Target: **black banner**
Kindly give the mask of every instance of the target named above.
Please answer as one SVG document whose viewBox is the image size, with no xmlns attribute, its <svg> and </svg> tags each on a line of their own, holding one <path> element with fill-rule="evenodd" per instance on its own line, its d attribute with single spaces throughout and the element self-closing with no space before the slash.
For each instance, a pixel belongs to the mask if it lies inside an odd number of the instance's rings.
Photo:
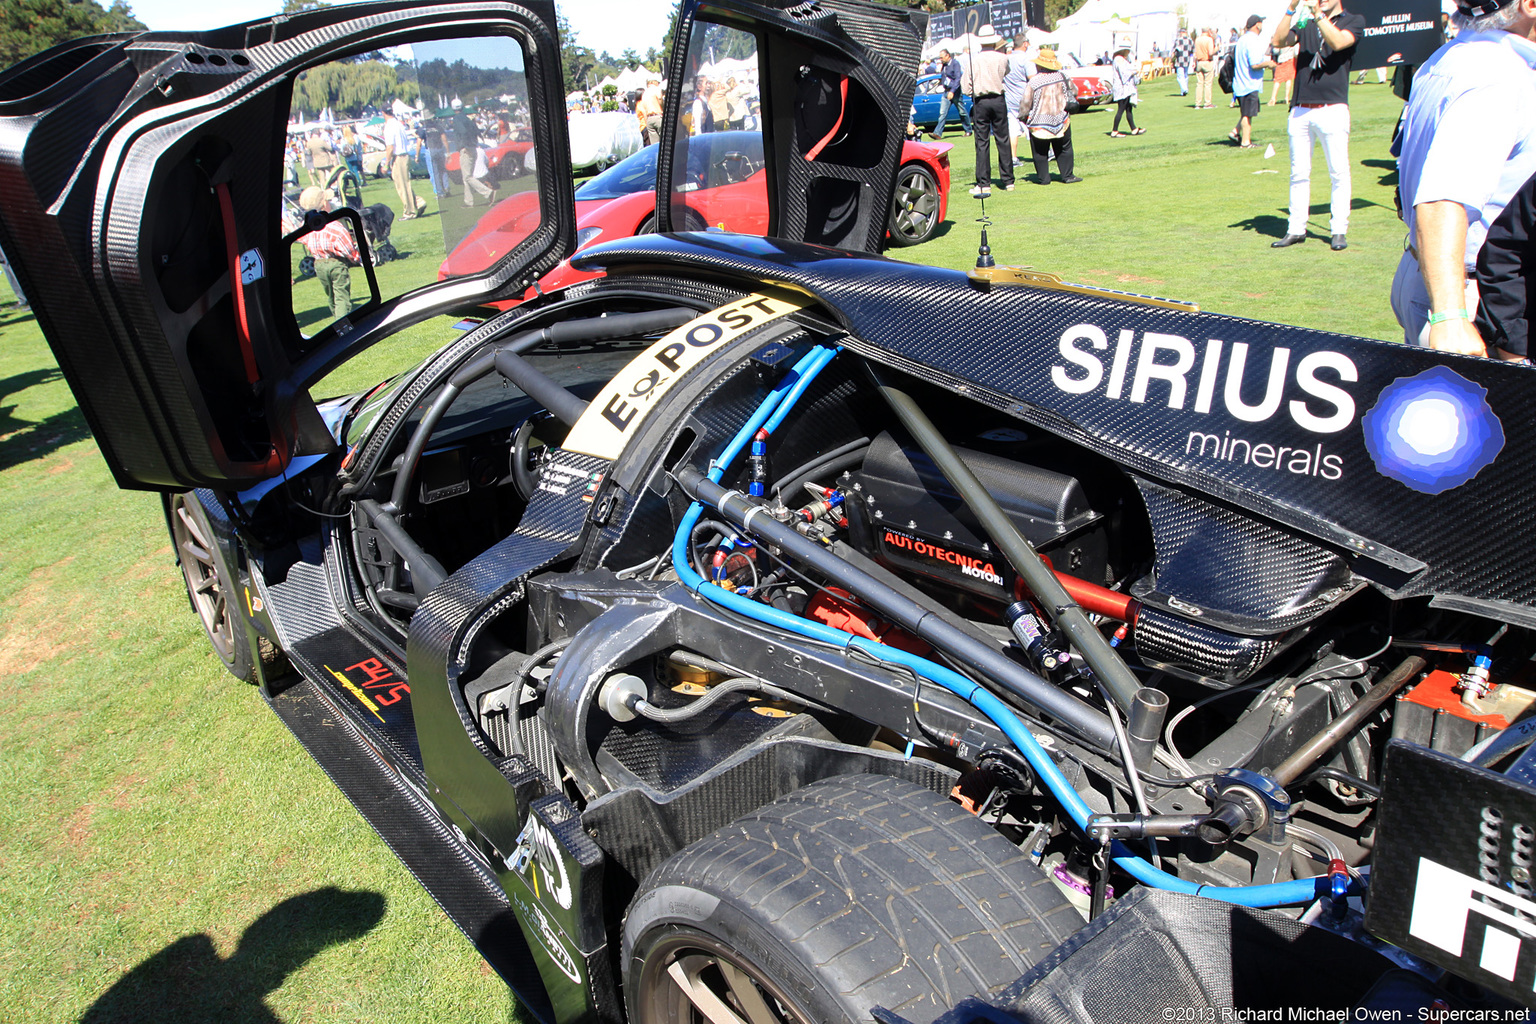
<svg viewBox="0 0 1536 1024">
<path fill-rule="evenodd" d="M 1444 42 L 1441 27 L 1441 6 L 1438 0 L 1349 0 L 1346 9 L 1365 18 L 1366 26 L 1360 37 L 1352 64 L 1356 71 L 1398 64 L 1420 65 Z"/>
<path fill-rule="evenodd" d="M 1023 32 L 1028 25 L 1044 25 L 1043 0 L 1027 0 L 1030 18 L 1026 23 L 1026 0 L 991 0 L 952 11 L 930 15 L 928 27 L 928 41 L 959 37 L 967 33 L 978 34 L 989 25 L 998 35 L 1011 39 Z"/>
</svg>

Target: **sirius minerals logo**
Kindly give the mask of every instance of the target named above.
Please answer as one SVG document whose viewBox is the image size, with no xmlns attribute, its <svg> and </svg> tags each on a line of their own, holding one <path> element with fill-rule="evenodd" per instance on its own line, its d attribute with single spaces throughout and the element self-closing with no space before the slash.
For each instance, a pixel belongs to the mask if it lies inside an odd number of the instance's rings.
<svg viewBox="0 0 1536 1024">
<path fill-rule="evenodd" d="M 1444 366 L 1435 366 L 1412 377 L 1398 378 L 1381 392 L 1375 405 L 1361 419 L 1366 448 L 1378 471 L 1416 491 L 1432 495 L 1466 484 L 1495 459 L 1506 442 L 1502 426 L 1486 402 L 1486 390 Z"/>
</svg>

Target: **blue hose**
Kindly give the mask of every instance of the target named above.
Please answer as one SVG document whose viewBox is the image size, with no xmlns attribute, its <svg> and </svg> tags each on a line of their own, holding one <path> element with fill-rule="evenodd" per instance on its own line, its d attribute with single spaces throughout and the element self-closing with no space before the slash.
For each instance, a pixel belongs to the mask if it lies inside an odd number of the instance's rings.
<svg viewBox="0 0 1536 1024">
<path fill-rule="evenodd" d="M 856 647 L 880 661 L 901 665 L 959 696 L 988 717 L 1013 742 L 1080 829 L 1086 831 L 1092 812 L 1044 749 L 1008 706 L 978 683 L 953 670 L 906 651 L 849 634 L 712 585 L 692 569 L 688 547 L 690 534 L 702 513 L 702 504 L 694 501 L 687 510 L 674 537 L 672 556 L 674 571 L 686 587 L 707 600 L 768 625 L 845 650 Z M 1201 885 L 1166 873 L 1114 842 L 1113 855 L 1116 864 L 1141 883 L 1161 889 L 1202 896 L 1246 907 L 1269 907 L 1307 903 L 1330 892 L 1326 875 L 1273 884 L 1226 887 Z M 836 349 L 817 348 L 802 358 L 773 391 L 712 464 L 708 476 L 717 484 L 730 464 L 762 426 L 771 431 L 780 424 L 817 375 L 837 353 Z"/>
</svg>

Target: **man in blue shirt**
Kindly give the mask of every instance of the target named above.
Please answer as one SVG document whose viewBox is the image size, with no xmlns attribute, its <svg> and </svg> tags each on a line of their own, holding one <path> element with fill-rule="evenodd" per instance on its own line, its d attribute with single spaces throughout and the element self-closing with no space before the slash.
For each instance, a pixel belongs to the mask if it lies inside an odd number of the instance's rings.
<svg viewBox="0 0 1536 1024">
<path fill-rule="evenodd" d="M 1274 67 L 1275 62 L 1268 57 L 1266 42 L 1262 37 L 1263 19 L 1257 15 L 1249 15 L 1244 32 L 1234 51 L 1233 96 L 1239 105 L 1240 117 L 1229 137 L 1239 142 L 1241 148 L 1253 148 L 1251 137 L 1251 121 L 1259 112 L 1264 67 Z"/>
<path fill-rule="evenodd" d="M 1408 343 L 1472 355 L 1485 355 L 1484 341 L 1472 324 L 1479 305 L 1473 274 L 1488 230 L 1536 167 L 1536 0 L 1457 0 L 1459 35 L 1436 52 L 1417 72 L 1403 119 L 1398 166 L 1403 217 L 1409 228 L 1408 248 L 1401 259 L 1392 287 L 1392 305 Z"/>
<path fill-rule="evenodd" d="M 946 49 L 940 52 L 939 59 L 942 65 L 942 86 L 943 90 L 937 122 L 931 137 L 935 139 L 941 139 L 945 130 L 949 109 L 952 104 L 958 107 L 963 128 L 967 136 L 972 134 L 971 118 L 962 100 L 962 82 L 964 70 L 960 61 Z"/>
</svg>

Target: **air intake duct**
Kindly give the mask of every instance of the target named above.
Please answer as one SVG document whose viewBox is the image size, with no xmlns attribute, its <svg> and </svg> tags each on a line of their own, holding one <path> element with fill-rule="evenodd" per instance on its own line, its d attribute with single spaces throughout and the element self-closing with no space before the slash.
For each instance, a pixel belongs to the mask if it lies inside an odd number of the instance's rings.
<svg viewBox="0 0 1536 1024">
<path fill-rule="evenodd" d="M 1231 634 L 1142 605 L 1136 618 L 1133 632 L 1136 653 L 1143 663 L 1216 689 L 1226 689 L 1246 681 L 1281 649 L 1290 638 L 1285 636 L 1253 637 Z"/>
</svg>

